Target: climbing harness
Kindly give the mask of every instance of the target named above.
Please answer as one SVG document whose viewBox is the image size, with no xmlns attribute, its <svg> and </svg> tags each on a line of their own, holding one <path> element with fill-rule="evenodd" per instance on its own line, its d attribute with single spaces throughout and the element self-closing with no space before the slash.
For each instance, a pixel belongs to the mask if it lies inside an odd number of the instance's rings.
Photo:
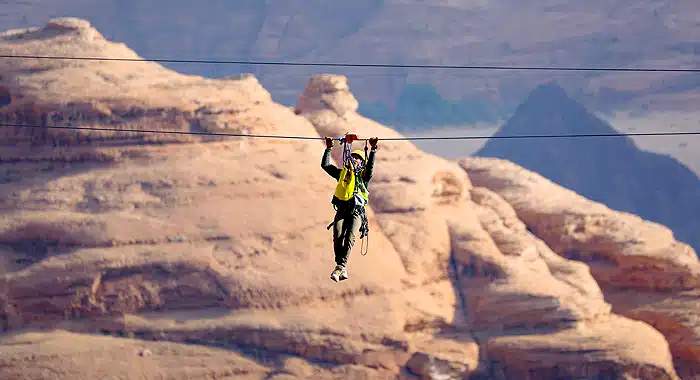
<svg viewBox="0 0 700 380">
<path fill-rule="evenodd" d="M 366 256 L 368 252 L 369 246 L 369 225 L 365 210 L 363 206 L 355 206 L 355 207 L 351 214 L 358 213 L 361 218 L 360 232 L 361 248 L 361 255 Z M 339 220 L 336 219 L 327 226 L 327 230 L 330 230 Z M 365 236 L 367 243 L 367 250 L 364 249 L 364 244 Z M 337 213 L 338 209 L 337 206 L 333 205 Z"/>
<path fill-rule="evenodd" d="M 346 194 L 346 192 L 336 191 L 336 197 L 340 196 L 339 199 L 345 200 L 352 199 L 358 190 L 356 183 L 358 175 L 357 171 L 362 168 L 356 168 L 352 156 L 353 152 L 352 147 L 353 142 L 359 140 L 356 134 L 347 133 L 344 137 L 337 138 L 343 146 L 343 152 L 342 156 L 343 168 L 339 181 L 344 181 L 348 175 L 353 176 L 347 180 L 350 181 L 345 189 L 353 188 L 353 194 Z M 369 225 L 364 205 L 362 206 L 355 206 L 352 211 L 348 210 L 351 214 L 358 213 L 361 218 L 360 232 L 361 246 L 361 253 L 363 257 L 368 253 L 369 245 Z M 367 160 L 368 144 L 365 139 L 364 154 L 364 159 Z M 327 231 L 336 224 L 337 218 L 327 226 Z M 363 197 L 367 199 L 366 187 L 363 184 L 364 192 Z M 364 238 L 367 237 L 367 250 L 364 249 Z M 339 210 L 337 205 L 333 204 L 334 209 L 337 213 Z"/>
</svg>

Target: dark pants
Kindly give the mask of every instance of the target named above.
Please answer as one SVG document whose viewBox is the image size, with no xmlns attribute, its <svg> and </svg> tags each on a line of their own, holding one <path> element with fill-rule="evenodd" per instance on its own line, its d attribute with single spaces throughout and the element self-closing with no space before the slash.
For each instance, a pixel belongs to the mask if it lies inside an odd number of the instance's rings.
<svg viewBox="0 0 700 380">
<path fill-rule="evenodd" d="M 356 238 L 359 236 L 362 223 L 362 216 L 361 211 L 357 209 L 353 211 L 338 211 L 334 219 L 333 234 L 335 261 L 337 265 L 346 266 L 349 255 L 354 245 Z"/>
</svg>

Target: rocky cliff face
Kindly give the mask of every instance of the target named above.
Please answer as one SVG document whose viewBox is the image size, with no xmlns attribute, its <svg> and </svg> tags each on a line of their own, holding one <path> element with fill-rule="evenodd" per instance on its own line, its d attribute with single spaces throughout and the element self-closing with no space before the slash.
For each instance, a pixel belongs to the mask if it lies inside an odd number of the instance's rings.
<svg viewBox="0 0 700 380">
<path fill-rule="evenodd" d="M 82 131 L 58 134 L 51 130 L 5 129 L 0 148 L 0 350 L 0 377 L 89 378 L 114 376 L 183 378 L 318 379 L 400 378 L 405 379 L 487 378 L 502 379 L 613 378 L 663 379 L 690 378 L 698 366 L 694 292 L 698 289 L 699 264 L 691 248 L 674 240 L 668 229 L 628 214 L 619 213 L 581 197 L 511 163 L 490 159 L 466 159 L 456 164 L 422 152 L 408 142 L 381 142 L 369 207 L 371 245 L 367 256 L 352 253 L 349 280 L 336 285 L 327 278 L 332 267 L 331 238 L 325 226 L 333 215 L 329 200 L 335 183 L 320 170 L 321 142 L 191 138 L 174 140 L 166 136 Z M 236 131 L 310 136 L 335 135 L 354 130 L 362 136 L 393 137 L 399 133 L 360 116 L 345 77 L 326 75 L 312 77 L 293 111 L 275 103 L 253 77 L 216 80 L 180 75 L 153 64 L 41 61 L 2 63 L 2 85 L 11 100 L 0 109 L 4 121 L 158 129 Z M 78 19 L 59 19 L 40 29 L 7 32 L 0 36 L 0 52 L 99 55 L 118 48 L 122 54 L 134 54 L 124 46 L 106 41 L 94 28 Z M 655 305 L 636 300 L 628 294 L 655 296 Z"/>
</svg>

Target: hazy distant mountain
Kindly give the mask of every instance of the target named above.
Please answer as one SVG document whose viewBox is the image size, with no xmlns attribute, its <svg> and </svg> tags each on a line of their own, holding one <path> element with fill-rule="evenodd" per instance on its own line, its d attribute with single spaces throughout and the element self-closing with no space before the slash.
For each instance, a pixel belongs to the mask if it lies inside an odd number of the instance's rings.
<svg viewBox="0 0 700 380">
<path fill-rule="evenodd" d="M 441 96 L 431 84 L 410 84 L 405 87 L 398 97 L 395 105 L 391 108 L 382 102 L 366 102 L 361 105 L 359 110 L 363 115 L 382 123 L 394 126 L 397 130 L 418 130 L 426 127 L 470 124 L 480 122 L 491 122 L 495 124 L 498 120 L 503 120 L 502 115 L 506 112 L 492 102 L 482 99 L 470 99 L 464 98 L 456 101 L 452 101 Z"/>
<path fill-rule="evenodd" d="M 388 0 L 325 1 L 319 0 L 255 0 L 194 2 L 181 0 L 105 0 L 97 2 L 86 0 L 5 0 L 0 13 L 0 29 L 43 24 L 51 16 L 76 16 L 88 19 L 108 38 L 126 43 L 144 57 L 282 60 L 367 63 L 461 64 L 563 66 L 696 67 L 700 50 L 700 24 L 696 23 L 700 6 L 696 0 L 652 0 L 590 1 L 556 0 L 526 4 L 517 0 L 469 1 L 426 0 L 422 1 Z M 629 107 L 634 110 L 695 109 L 700 95 L 700 77 L 692 75 L 651 73 L 566 73 L 503 71 L 337 68 L 179 64 L 169 66 L 179 71 L 210 76 L 220 76 L 244 71 L 255 73 L 278 101 L 293 105 L 310 74 L 323 72 L 348 74 L 353 90 L 365 110 L 384 121 L 401 125 L 488 120 L 495 112 L 500 119 L 511 113 L 531 88 L 552 79 L 558 80 L 575 98 L 598 111 Z M 443 102 L 421 103 L 413 85 L 434 89 Z M 406 106 L 417 102 L 421 106 L 410 108 Z"/>
<path fill-rule="evenodd" d="M 624 137 L 599 138 L 510 140 L 490 140 L 476 155 L 503 158 L 513 161 L 587 197 L 602 202 L 614 209 L 631 212 L 646 218 L 666 225 L 672 229 L 677 238 L 693 245 L 696 249 L 700 248 L 700 180 L 697 175 L 672 157 L 639 150 L 631 139 Z M 548 84 L 537 87 L 518 108 L 515 115 L 494 135 L 598 133 L 617 133 L 611 126 L 590 113 L 582 106 L 570 98 L 561 87 L 555 84 Z"/>
</svg>

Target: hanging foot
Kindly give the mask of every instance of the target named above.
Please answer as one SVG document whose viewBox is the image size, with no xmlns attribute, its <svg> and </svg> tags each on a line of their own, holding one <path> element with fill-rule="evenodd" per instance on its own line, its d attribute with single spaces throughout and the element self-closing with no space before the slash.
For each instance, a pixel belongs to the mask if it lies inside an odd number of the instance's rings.
<svg viewBox="0 0 700 380">
<path fill-rule="evenodd" d="M 339 282 L 340 280 L 341 274 L 344 268 L 342 266 L 338 265 L 337 265 L 331 274 L 330 277 L 334 282 Z"/>
<path fill-rule="evenodd" d="M 339 279 L 341 281 L 348 279 L 349 279 L 349 275 L 346 267 L 343 267 L 340 274 Z"/>
</svg>

